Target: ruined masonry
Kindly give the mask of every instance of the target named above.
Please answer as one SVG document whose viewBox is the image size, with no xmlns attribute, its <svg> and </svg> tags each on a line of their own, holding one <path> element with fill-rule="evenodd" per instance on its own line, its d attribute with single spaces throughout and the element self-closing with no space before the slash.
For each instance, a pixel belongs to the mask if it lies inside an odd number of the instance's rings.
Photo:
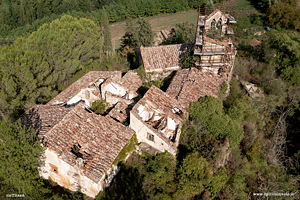
<svg viewBox="0 0 300 200">
<path fill-rule="evenodd" d="M 138 91 L 143 82 L 135 71 L 128 71 L 123 77 L 120 71 L 91 71 L 63 91 L 45 105 L 37 105 L 28 110 L 20 117 L 23 124 L 34 129 L 41 144 L 46 147 L 45 156 L 45 165 L 40 168 L 40 175 L 46 179 L 50 178 L 61 186 L 73 191 L 81 190 L 81 192 L 91 197 L 95 197 L 98 193 L 106 187 L 118 171 L 117 167 L 112 165 L 117 156 L 135 133 L 139 143 L 138 148 L 154 155 L 159 152 L 169 151 L 175 157 L 179 141 L 184 118 L 188 113 L 189 104 L 199 100 L 199 98 L 209 96 L 218 97 L 223 83 L 230 81 L 236 52 L 234 42 L 227 36 L 233 34 L 233 30 L 229 27 L 229 23 L 236 23 L 236 19 L 231 15 L 223 14 L 218 8 L 208 15 L 199 8 L 196 35 L 196 40 L 194 44 L 182 44 L 153 47 L 138 48 L 139 55 L 144 64 L 145 70 L 151 80 L 162 79 L 174 71 L 177 71 L 165 93 L 153 85 L 143 97 Z M 112 108 L 106 116 L 94 114 L 90 109 L 93 102 L 104 99 Z M 185 53 L 190 50 L 194 50 L 195 65 L 199 68 L 181 69 L 180 62 Z M 212 31 L 217 31 L 222 41 L 209 37 Z M 249 91 L 254 93 L 259 90 L 251 84 Z M 130 120 L 130 124 L 127 128 L 122 123 Z"/>
</svg>

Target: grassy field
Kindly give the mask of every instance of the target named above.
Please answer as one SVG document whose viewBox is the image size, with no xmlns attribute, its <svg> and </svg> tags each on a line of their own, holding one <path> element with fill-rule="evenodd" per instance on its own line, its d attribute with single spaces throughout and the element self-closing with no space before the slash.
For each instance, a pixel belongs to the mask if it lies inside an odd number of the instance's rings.
<svg viewBox="0 0 300 200">
<path fill-rule="evenodd" d="M 188 10 L 190 11 L 186 11 L 175 13 L 167 14 L 163 14 L 156 16 L 146 18 L 151 22 L 152 28 L 154 32 L 158 32 L 164 29 L 171 30 L 172 26 L 174 28 L 176 23 L 187 22 L 196 24 L 197 22 L 197 15 L 198 15 L 196 10 Z M 124 29 L 125 31 L 126 22 L 124 21 L 120 22 L 111 24 L 111 28 L 112 42 L 116 49 L 120 47 L 120 40 L 125 33 Z M 132 21 L 136 21 L 136 18 L 135 20 Z"/>
<path fill-rule="evenodd" d="M 176 23 L 187 22 L 196 24 L 197 20 L 197 10 L 190 10 L 176 13 L 165 14 L 161 14 L 157 16 L 149 17 L 147 18 L 150 22 L 155 33 L 156 33 L 164 29 L 171 30 L 171 28 L 175 27 Z M 231 8 L 235 16 L 239 18 L 240 17 L 242 23 L 241 25 L 244 29 L 243 24 L 247 27 L 251 25 L 243 22 L 243 17 L 252 14 L 256 14 L 257 12 L 250 0 L 230 0 L 223 3 L 214 5 L 216 6 L 214 7 L 222 10 L 222 6 L 227 8 Z M 111 24 L 111 28 L 112 42 L 117 50 L 120 46 L 120 40 L 125 33 L 126 21 L 121 21 L 123 22 L 119 22 Z"/>
</svg>

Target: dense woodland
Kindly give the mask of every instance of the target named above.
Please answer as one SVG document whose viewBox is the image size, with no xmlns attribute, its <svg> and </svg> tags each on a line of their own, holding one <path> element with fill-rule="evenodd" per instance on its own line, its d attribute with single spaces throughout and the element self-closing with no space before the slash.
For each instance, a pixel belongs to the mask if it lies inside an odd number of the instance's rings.
<svg viewBox="0 0 300 200">
<path fill-rule="evenodd" d="M 299 134 L 300 128 L 300 15 L 299 0 L 263 0 L 259 1 L 241 0 L 240 2 L 250 5 L 253 12 L 243 12 L 244 6 L 240 3 L 238 22 L 234 29 L 238 46 L 233 78 L 230 83 L 230 95 L 225 97 L 227 87 L 223 87 L 219 98 L 205 97 L 191 104 L 188 117 L 183 127 L 178 152 L 175 158 L 167 152 L 153 156 L 145 153 L 141 155 L 133 153 L 126 162 L 122 162 L 119 156 L 116 162 L 122 168 L 110 186 L 98 194 L 97 199 L 256 199 L 252 193 L 294 193 L 299 190 L 300 158 Z M 119 70 L 124 72 L 134 68 L 145 82 L 138 91 L 143 94 L 152 84 L 166 91 L 172 75 L 161 81 L 147 82 L 142 66 L 138 66 L 134 49 L 137 45 L 151 46 L 154 38 L 150 23 L 144 18 L 140 18 L 134 23 L 129 19 L 120 49 L 114 50 L 111 43 L 109 23 L 132 18 L 149 16 L 191 9 L 207 3 L 203 0 L 154 0 L 107 1 L 93 0 L 57 0 L 53 1 L 43 0 L 0 0 L 0 35 L 1 39 L 0 56 L 0 198 L 5 200 L 5 195 L 24 193 L 27 199 L 83 199 L 87 197 L 79 192 L 70 192 L 58 186 L 50 180 L 39 179 L 38 166 L 42 165 L 42 156 L 44 150 L 36 139 L 34 131 L 23 127 L 17 119 L 27 109 L 36 104 L 44 104 L 90 70 Z M 194 24 L 177 24 L 171 31 L 171 37 L 162 44 L 173 44 L 194 41 L 195 28 Z M 241 80 L 248 81 L 257 85 L 264 92 L 265 98 L 256 99 L 250 98 L 241 84 Z M 182 61 L 183 68 L 193 67 L 191 54 L 186 54 Z M 92 109 L 99 114 L 105 113 L 105 102 L 93 105 Z M 228 145 L 225 152 L 228 156 L 226 165 L 220 168 L 215 166 L 224 156 L 224 148 Z M 276 197 L 276 199 L 299 199 L 299 192 L 291 197 Z M 254 47 L 248 43 L 254 38 L 262 43 Z M 262 27 L 254 32 L 244 30 L 252 27 Z M 126 150 L 133 150 L 133 139 Z M 125 148 L 121 155 L 126 155 Z M 232 0 L 227 3 L 236 2 Z"/>
</svg>

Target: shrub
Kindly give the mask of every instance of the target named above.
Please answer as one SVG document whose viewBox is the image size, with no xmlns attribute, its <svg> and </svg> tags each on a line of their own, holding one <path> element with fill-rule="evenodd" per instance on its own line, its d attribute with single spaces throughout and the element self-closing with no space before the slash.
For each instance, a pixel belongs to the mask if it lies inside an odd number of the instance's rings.
<svg viewBox="0 0 300 200">
<path fill-rule="evenodd" d="M 139 142 L 138 141 L 135 133 L 130 140 L 129 140 L 125 146 L 121 151 L 115 160 L 114 159 L 113 165 L 117 165 L 126 158 L 127 154 L 135 149 L 135 145 Z"/>
<path fill-rule="evenodd" d="M 95 112 L 96 114 L 100 114 L 103 115 L 106 111 L 106 109 L 108 105 L 105 100 L 99 100 L 95 102 L 92 104 L 91 110 Z"/>
</svg>

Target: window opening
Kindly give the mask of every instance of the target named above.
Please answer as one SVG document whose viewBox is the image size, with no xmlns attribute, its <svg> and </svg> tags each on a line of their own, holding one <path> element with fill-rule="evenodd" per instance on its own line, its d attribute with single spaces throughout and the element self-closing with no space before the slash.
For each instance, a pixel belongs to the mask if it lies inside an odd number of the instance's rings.
<svg viewBox="0 0 300 200">
<path fill-rule="evenodd" d="M 216 22 L 214 18 L 213 21 L 211 23 L 211 28 L 215 28 L 216 26 Z"/>
<path fill-rule="evenodd" d="M 51 164 L 50 163 L 51 171 L 57 173 L 58 173 L 58 171 L 57 167 Z"/>
<path fill-rule="evenodd" d="M 217 28 L 220 29 L 221 29 L 222 25 L 222 19 L 220 19 L 217 24 Z"/>
<path fill-rule="evenodd" d="M 154 135 L 149 133 L 147 133 L 147 136 L 150 141 L 154 141 Z"/>
</svg>

